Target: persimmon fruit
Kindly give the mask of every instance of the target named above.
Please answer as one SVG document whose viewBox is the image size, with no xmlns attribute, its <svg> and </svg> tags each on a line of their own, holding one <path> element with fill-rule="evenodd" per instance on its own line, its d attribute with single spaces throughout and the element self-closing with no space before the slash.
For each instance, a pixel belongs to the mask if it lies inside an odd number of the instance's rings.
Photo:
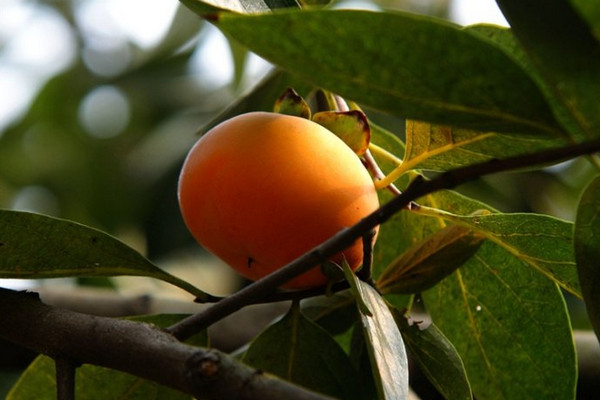
<svg viewBox="0 0 600 400">
<path fill-rule="evenodd" d="M 234 117 L 214 127 L 199 139 L 189 152 L 182 168 L 179 180 L 178 195 L 181 212 L 188 229 L 200 244 L 248 279 L 256 280 L 276 270 L 328 239 L 342 229 L 356 223 L 379 206 L 376 190 L 371 177 L 359 158 L 342 140 L 320 125 L 305 118 L 266 112 L 253 112 Z M 309 288 L 326 284 L 329 280 L 317 266 L 282 286 L 290 289 Z M 339 265 L 345 259 L 354 271 L 361 265 L 363 256 L 362 240 L 357 240 L 352 246 L 330 259 Z"/>
</svg>

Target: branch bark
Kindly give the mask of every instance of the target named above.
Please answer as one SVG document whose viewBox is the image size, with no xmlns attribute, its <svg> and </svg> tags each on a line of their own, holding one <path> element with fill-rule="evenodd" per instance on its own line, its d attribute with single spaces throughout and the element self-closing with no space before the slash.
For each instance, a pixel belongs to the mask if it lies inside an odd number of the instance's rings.
<svg viewBox="0 0 600 400">
<path fill-rule="evenodd" d="M 4 318 L 0 328 L 0 337 L 61 361 L 66 360 L 72 365 L 87 363 L 123 371 L 179 390 L 200 399 L 261 399 L 322 400 L 331 398 L 308 390 L 246 366 L 228 355 L 217 350 L 198 348 L 181 343 L 168 333 L 152 325 L 123 320 L 88 315 L 49 306 L 41 302 L 36 294 L 0 289 L 0 314 Z"/>
<path fill-rule="evenodd" d="M 249 304 L 258 302 L 275 291 L 277 287 L 318 265 L 349 246 L 368 232 L 389 219 L 395 214 L 419 198 L 440 190 L 451 189 L 485 175 L 566 160 L 579 156 L 590 154 L 600 151 L 600 139 L 530 154 L 516 156 L 500 160 L 496 159 L 451 170 L 440 174 L 429 181 L 420 176 L 413 180 L 406 190 L 354 225 L 339 232 L 328 240 L 271 274 L 218 302 L 206 310 L 193 315 L 170 327 L 169 331 L 179 339 L 187 338 L 217 321 Z"/>
<path fill-rule="evenodd" d="M 155 294 L 133 295 L 116 294 L 113 290 L 87 287 L 79 287 L 66 289 L 62 287 L 42 286 L 31 290 L 37 293 L 45 304 L 86 314 L 108 317 L 121 317 L 139 315 L 170 314 L 192 314 L 200 312 L 208 308 L 209 304 L 198 304 L 187 301 L 165 297 Z M 284 314 L 289 309 L 289 302 L 287 298 L 275 299 L 277 301 L 261 304 L 250 305 L 241 312 L 229 316 L 211 325 L 208 330 L 211 347 L 226 352 L 233 351 L 246 344 L 274 320 Z M 322 290 L 312 295 L 324 294 Z"/>
</svg>

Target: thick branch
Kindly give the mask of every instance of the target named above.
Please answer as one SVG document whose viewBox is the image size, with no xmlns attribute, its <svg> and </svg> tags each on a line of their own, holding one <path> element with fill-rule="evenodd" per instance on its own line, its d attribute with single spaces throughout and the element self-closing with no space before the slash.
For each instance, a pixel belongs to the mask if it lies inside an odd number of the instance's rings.
<svg viewBox="0 0 600 400">
<path fill-rule="evenodd" d="M 445 172 L 430 180 L 419 177 L 410 184 L 406 191 L 400 194 L 352 227 L 342 230 L 328 240 L 280 269 L 217 303 L 208 309 L 184 319 L 169 329 L 179 339 L 187 338 L 217 321 L 249 304 L 256 303 L 276 290 L 279 286 L 314 267 L 339 252 L 350 246 L 365 234 L 386 221 L 413 201 L 423 196 L 444 189 L 450 189 L 485 175 L 566 160 L 579 156 L 594 153 L 600 151 L 600 138 L 592 141 L 560 148 L 547 150 L 536 153 L 522 155 L 500 160 L 493 160 Z"/>
<path fill-rule="evenodd" d="M 54 358 L 60 362 L 67 359 L 69 363 L 87 363 L 119 370 L 169 386 L 202 399 L 284 399 L 315 400 L 328 398 L 243 365 L 230 356 L 218 351 L 193 347 L 179 342 L 174 337 L 152 325 L 103 317 L 92 316 L 49 306 L 42 303 L 36 294 L 0 289 L 0 313 L 3 319 L 0 329 L 0 337 Z"/>
<path fill-rule="evenodd" d="M 138 315 L 169 314 L 191 314 L 200 312 L 208 308 L 210 304 L 202 304 L 192 303 L 187 300 L 180 300 L 153 294 L 135 295 L 117 294 L 112 290 L 88 287 L 77 287 L 69 289 L 62 287 L 55 287 L 50 285 L 37 287 L 31 290 L 40 295 L 42 302 L 49 305 L 86 314 L 108 317 L 118 317 Z M 289 309 L 289 304 L 286 300 L 292 300 L 283 293 L 277 293 L 277 296 L 270 296 L 269 304 L 264 303 L 252 305 L 245 308 L 242 312 L 231 315 L 210 326 L 209 333 L 211 347 L 227 352 L 232 351 L 247 343 L 275 319 L 284 314 Z M 322 290 L 306 294 L 314 296 L 326 293 Z M 0 354 L 6 350 L 0 345 Z M 0 369 L 4 360 L 0 357 Z"/>
</svg>

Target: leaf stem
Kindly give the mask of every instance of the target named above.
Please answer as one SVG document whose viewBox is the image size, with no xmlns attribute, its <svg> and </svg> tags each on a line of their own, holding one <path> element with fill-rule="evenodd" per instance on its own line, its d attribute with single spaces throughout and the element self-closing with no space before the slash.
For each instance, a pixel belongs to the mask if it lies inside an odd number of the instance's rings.
<svg viewBox="0 0 600 400">
<path fill-rule="evenodd" d="M 377 155 L 397 165 L 401 165 L 403 161 L 395 155 L 394 154 L 379 146 L 371 142 L 370 144 L 369 142 L 369 149 L 372 153 Z"/>
<path fill-rule="evenodd" d="M 470 140 L 457 143 L 451 143 L 432 149 L 428 149 L 424 152 L 413 157 L 400 162 L 398 166 L 383 179 L 376 183 L 376 188 L 381 189 L 387 187 L 401 177 L 405 173 L 408 171 L 416 168 L 416 166 L 433 157 L 463 146 L 487 138 L 494 134 L 488 133 L 477 136 Z"/>
<path fill-rule="evenodd" d="M 371 171 L 374 179 L 374 184 L 377 188 L 377 182 L 385 178 L 385 175 L 370 152 L 368 148 L 363 156 L 363 158 L 367 166 L 367 169 Z M 400 194 L 400 190 L 393 184 L 387 186 L 390 191 L 395 195 Z"/>
</svg>

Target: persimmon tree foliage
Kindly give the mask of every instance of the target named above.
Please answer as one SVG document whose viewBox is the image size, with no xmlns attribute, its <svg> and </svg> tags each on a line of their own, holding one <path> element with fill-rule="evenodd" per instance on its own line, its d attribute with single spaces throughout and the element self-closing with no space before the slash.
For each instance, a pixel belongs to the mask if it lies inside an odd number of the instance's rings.
<svg viewBox="0 0 600 400">
<path fill-rule="evenodd" d="M 0 276 L 4 278 L 39 278 L 130 275 L 151 277 L 175 284 L 203 303 L 215 303 L 199 314 L 150 316 L 124 320 L 88 316 L 43 305 L 34 295 L 0 289 L 1 337 L 42 353 L 23 374 L 7 398 L 61 398 L 165 398 L 407 399 L 409 394 L 408 352 L 443 397 L 452 399 L 573 399 L 577 377 L 576 355 L 565 295 L 583 300 L 596 333 L 600 333 L 600 173 L 583 192 L 574 223 L 535 213 L 504 213 L 483 202 L 452 190 L 462 184 L 492 173 L 542 168 L 582 156 L 600 172 L 600 163 L 595 154 L 600 150 L 600 5 L 582 0 L 497 0 L 511 28 L 483 25 L 463 27 L 435 18 L 402 12 L 339 10 L 315 0 L 300 5 L 293 0 L 183 0 L 184 5 L 237 42 L 276 65 L 274 71 L 251 92 L 231 106 L 203 130 L 248 111 L 272 111 L 274 102 L 286 87 L 293 87 L 299 95 L 280 98 L 278 111 L 306 116 L 308 103 L 316 110 L 337 112 L 349 118 L 342 122 L 326 117 L 320 121 L 336 134 L 351 126 L 345 139 L 360 155 L 376 182 L 381 208 L 285 266 L 224 299 L 216 297 L 164 271 L 136 251 L 107 234 L 75 222 L 23 212 L 0 210 Z M 233 356 L 208 348 L 206 328 L 245 306 L 275 300 L 292 300 L 289 311 Z M 278 287 L 340 252 L 360 238 L 365 242 L 363 269 L 356 275 L 342 263 L 338 268 L 343 280 L 327 287 L 300 291 L 278 291 Z M 407 119 L 404 138 L 369 120 L 367 126 L 357 123 L 356 114 L 368 119 L 371 109 Z M 370 248 L 374 228 L 379 228 L 376 246 Z M 422 322 L 423 310 L 432 322 Z"/>
</svg>

